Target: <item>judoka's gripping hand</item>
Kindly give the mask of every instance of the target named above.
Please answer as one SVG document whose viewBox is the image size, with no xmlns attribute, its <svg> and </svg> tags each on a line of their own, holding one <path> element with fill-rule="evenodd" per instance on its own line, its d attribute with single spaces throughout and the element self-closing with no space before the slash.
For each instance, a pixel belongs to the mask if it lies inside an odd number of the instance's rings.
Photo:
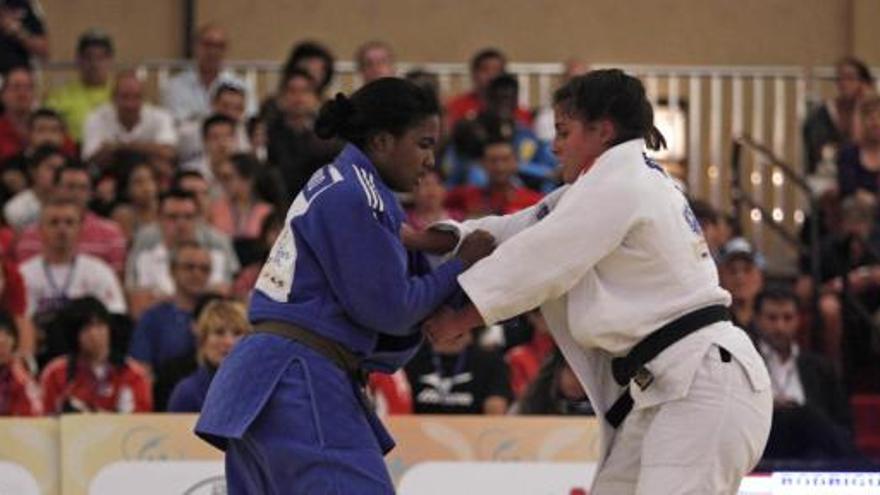
<svg viewBox="0 0 880 495">
<path fill-rule="evenodd" d="M 423 252 L 436 255 L 443 255 L 454 250 L 458 242 L 458 236 L 453 232 L 434 229 L 429 229 L 422 231 L 418 231 L 403 223 L 401 230 L 401 239 L 405 247 L 410 250 Z"/>
<path fill-rule="evenodd" d="M 475 263 L 493 252 L 495 248 L 495 240 L 493 236 L 487 232 L 482 230 L 477 230 L 465 237 L 459 248 L 456 256 L 462 261 L 466 269 Z"/>
<path fill-rule="evenodd" d="M 454 342 L 463 337 L 474 328 L 484 326 L 483 318 L 472 304 L 468 304 L 463 308 L 459 310 L 455 310 L 447 306 L 445 306 L 436 311 L 423 325 L 423 330 L 430 341 L 436 343 Z"/>
</svg>

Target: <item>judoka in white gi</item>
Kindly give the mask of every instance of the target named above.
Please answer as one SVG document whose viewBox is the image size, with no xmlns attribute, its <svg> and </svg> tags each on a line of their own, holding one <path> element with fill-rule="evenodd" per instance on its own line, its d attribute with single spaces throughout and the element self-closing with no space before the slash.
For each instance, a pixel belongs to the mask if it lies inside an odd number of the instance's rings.
<svg viewBox="0 0 880 495">
<path fill-rule="evenodd" d="M 708 308 L 725 314 L 731 296 L 719 286 L 716 269 L 699 226 L 682 192 L 657 164 L 644 155 L 645 146 L 655 149 L 665 143 L 653 124 L 653 112 L 640 82 L 618 70 L 599 70 L 575 78 L 555 93 L 556 127 L 554 150 L 562 164 L 566 184 L 533 207 L 510 216 L 493 217 L 436 227 L 456 230 L 459 239 L 475 229 L 488 230 L 500 244 L 496 251 L 459 276 L 459 283 L 473 304 L 458 311 L 448 309 L 437 314 L 426 326 L 432 339 L 453 339 L 472 328 L 494 323 L 540 307 L 562 351 L 588 393 L 603 426 L 599 467 L 591 493 L 598 495 L 653 494 L 735 494 L 741 480 L 761 458 L 771 424 L 772 400 L 766 368 L 745 332 L 723 318 L 715 318 L 668 346 L 646 364 L 628 386 L 634 407 L 615 428 L 609 411 L 626 390 L 614 378 L 611 359 L 627 355 L 637 343 L 671 322 L 680 323 L 683 316 Z M 438 249 L 451 246 L 452 236 L 434 231 L 409 241 Z"/>
</svg>

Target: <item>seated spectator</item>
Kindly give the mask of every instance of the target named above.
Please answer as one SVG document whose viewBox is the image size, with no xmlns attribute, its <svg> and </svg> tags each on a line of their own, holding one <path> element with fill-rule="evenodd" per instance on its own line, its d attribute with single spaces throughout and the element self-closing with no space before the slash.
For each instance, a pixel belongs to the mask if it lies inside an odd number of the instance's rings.
<svg viewBox="0 0 880 495">
<path fill-rule="evenodd" d="M 721 287 L 728 291 L 732 298 L 731 308 L 732 318 L 735 325 L 745 330 L 754 340 L 755 334 L 753 318 L 754 314 L 754 302 L 756 297 L 764 287 L 763 260 L 753 247 L 750 242 L 740 237 L 731 240 L 721 248 L 718 260 L 719 279 Z"/>
<path fill-rule="evenodd" d="M 112 268 L 103 261 L 91 255 L 77 252 L 77 241 L 82 225 L 83 211 L 77 203 L 65 198 L 54 198 L 43 209 L 40 220 L 40 235 L 43 247 L 42 254 L 33 257 L 21 265 L 21 272 L 24 278 L 27 295 L 28 315 L 45 314 L 56 311 L 71 299 L 92 295 L 112 312 L 121 314 L 126 312 L 126 302 L 119 282 Z"/>
<path fill-rule="evenodd" d="M 238 269 L 238 262 L 226 238 L 225 246 L 216 242 L 216 237 L 213 238 L 198 228 L 199 210 L 197 201 L 192 194 L 176 189 L 163 194 L 159 204 L 158 236 L 154 236 L 152 231 L 146 229 L 140 233 L 131 250 L 127 262 L 125 279 L 134 318 L 139 317 L 144 310 L 160 300 L 169 298 L 175 294 L 174 282 L 170 271 L 170 252 L 179 243 L 185 241 L 194 241 L 206 247 L 210 252 L 212 270 L 208 282 L 210 288 L 225 294 L 232 283 L 233 275 Z"/>
<path fill-rule="evenodd" d="M 197 172 L 205 178 L 209 185 L 212 197 L 216 198 L 222 193 L 222 187 L 217 178 L 218 171 L 238 149 L 236 141 L 236 122 L 227 116 L 220 114 L 213 114 L 204 120 L 201 127 L 201 140 L 204 146 L 204 152 L 197 160 L 183 164 L 180 168 L 185 171 L 192 171 Z"/>
<path fill-rule="evenodd" d="M 192 194 L 196 200 L 198 207 L 196 222 L 196 238 L 198 242 L 212 250 L 220 251 L 226 259 L 230 273 L 235 273 L 241 268 L 231 238 L 212 226 L 209 218 L 211 199 L 208 183 L 201 175 L 195 172 L 182 172 L 177 174 L 172 184 L 172 190 L 177 189 Z M 161 241 L 161 230 L 156 223 L 145 227 L 136 237 L 135 242 L 136 246 L 151 246 Z"/>
<path fill-rule="evenodd" d="M 126 413 L 149 412 L 153 409 L 149 379 L 144 371 L 135 363 L 112 351 L 110 317 L 106 307 L 98 300 L 90 296 L 70 301 L 61 313 L 69 342 L 70 354 L 53 359 L 42 372 L 41 381 L 44 397 L 44 408 L 47 413 L 54 414 L 73 412 L 107 412 Z"/>
<path fill-rule="evenodd" d="M 485 109 L 487 101 L 487 91 L 492 80 L 506 72 L 507 58 L 501 51 L 493 48 L 486 48 L 476 53 L 470 62 L 470 70 L 473 89 L 466 93 L 456 96 L 447 103 L 446 108 L 447 128 L 452 129 L 459 120 L 466 119 L 474 119 Z M 515 108 L 515 118 L 521 125 L 530 126 L 532 118 L 530 112 L 521 108 Z"/>
<path fill-rule="evenodd" d="M 197 170 L 207 177 L 211 170 L 209 165 L 210 161 L 206 156 L 205 129 L 207 122 L 214 116 L 222 116 L 231 120 L 233 127 L 233 141 L 229 143 L 227 155 L 237 151 L 248 151 L 250 147 L 245 126 L 245 91 L 243 87 L 225 82 L 217 86 L 213 93 L 211 101 L 211 113 L 202 119 L 186 121 L 178 126 L 179 141 L 178 146 L 178 155 L 182 170 Z"/>
<path fill-rule="evenodd" d="M 260 198 L 255 190 L 255 180 L 261 166 L 251 154 L 235 154 L 222 165 L 217 177 L 223 188 L 223 194 L 211 203 L 209 218 L 216 228 L 234 239 L 249 239 L 254 240 L 259 237 L 261 226 L 264 220 L 273 210 L 272 205 Z"/>
<path fill-rule="evenodd" d="M 212 200 L 209 183 L 203 175 L 195 171 L 183 171 L 178 173 L 175 177 L 172 185 L 172 189 L 178 189 L 190 193 L 196 198 L 199 209 L 199 218 L 210 223 L 210 211 Z"/>
<path fill-rule="evenodd" d="M 466 184 L 486 187 L 488 180 L 485 170 L 474 161 L 482 156 L 482 147 L 488 140 L 495 141 L 500 137 L 509 140 L 512 144 L 518 164 L 517 172 L 525 185 L 537 191 L 548 192 L 555 188 L 558 184 L 557 162 L 548 145 L 540 141 L 529 127 L 515 121 L 515 111 L 518 98 L 518 83 L 511 75 L 500 75 L 492 81 L 486 91 L 486 107 L 475 119 L 468 119 L 460 121 L 453 130 L 453 146 L 449 147 L 444 156 L 442 165 L 448 176 L 450 183 L 457 185 Z"/>
<path fill-rule="evenodd" d="M 41 392 L 38 385 L 27 369 L 16 355 L 16 347 L 18 339 L 18 333 L 15 325 L 10 315 L 5 312 L 0 311 L 0 417 L 9 416 L 38 416 L 43 414 L 43 406 Z"/>
<path fill-rule="evenodd" d="M 42 18 L 42 9 L 31 0 L 14 0 L 3 2 L 0 6 L 0 75 L 4 75 L 15 67 L 32 65 L 34 58 L 47 60 L 49 52 L 49 45 L 44 22 Z"/>
<path fill-rule="evenodd" d="M 66 157 L 73 158 L 77 156 L 75 144 L 66 136 L 64 122 L 58 113 L 48 108 L 40 108 L 31 113 L 28 122 L 28 129 L 27 146 L 22 152 L 8 159 L 2 163 L 2 187 L 6 195 L 16 194 L 27 188 L 28 183 L 27 172 L 27 166 L 34 153 L 39 147 L 48 145 L 60 148 Z"/>
<path fill-rule="evenodd" d="M 12 197 L 5 205 L 3 211 L 6 223 L 18 231 L 22 230 L 34 223 L 40 218 L 40 212 L 43 204 L 51 198 L 54 192 L 55 176 L 58 170 L 67 164 L 67 159 L 59 148 L 47 144 L 37 149 L 28 162 L 28 170 L 31 186 Z"/>
<path fill-rule="evenodd" d="M 416 355 L 405 367 L 406 374 L 412 389 L 413 409 L 416 414 L 505 414 L 512 398 L 506 365 L 498 354 L 484 350 L 472 343 L 472 335 L 469 333 L 455 341 L 432 344 L 425 342 Z"/>
<path fill-rule="evenodd" d="M 75 202 L 84 213 L 82 226 L 78 240 L 78 252 L 91 255 L 104 261 L 118 274 L 123 274 L 126 253 L 126 239 L 121 229 L 115 222 L 99 217 L 87 209 L 92 197 L 92 188 L 91 179 L 87 169 L 83 165 L 70 163 L 57 170 L 55 183 L 57 196 Z M 31 225 L 23 230 L 16 245 L 15 252 L 17 261 L 21 263 L 42 252 L 43 248 L 38 225 Z"/>
<path fill-rule="evenodd" d="M 460 221 L 463 217 L 463 213 L 446 207 L 447 193 L 439 169 L 431 169 L 424 174 L 413 192 L 413 200 L 412 205 L 407 212 L 407 224 L 417 230 L 423 230 L 435 222 L 452 219 Z"/>
<path fill-rule="evenodd" d="M 372 40 L 363 44 L 357 49 L 354 59 L 363 84 L 365 84 L 377 79 L 384 77 L 394 77 L 396 74 L 394 53 L 390 45 L 382 41 L 376 40 Z"/>
<path fill-rule="evenodd" d="M 799 326 L 799 313 L 797 296 L 787 288 L 765 290 L 755 299 L 755 326 L 759 338 L 758 348 L 766 363 L 770 376 L 774 399 L 774 416 L 769 441 L 763 458 L 802 459 L 832 459 L 853 454 L 855 450 L 849 433 L 851 421 L 848 403 L 839 379 L 830 362 L 799 347 L 795 341 Z"/>
<path fill-rule="evenodd" d="M 195 349 L 195 343 L 191 329 L 193 311 L 197 302 L 207 291 L 208 279 L 211 272 L 211 259 L 209 251 L 193 241 L 181 241 L 172 252 L 170 269 L 175 288 L 173 299 L 157 303 L 144 311 L 138 321 L 133 333 L 129 349 L 129 355 L 149 371 L 157 370 L 165 361 L 193 353 Z"/>
<path fill-rule="evenodd" d="M 170 160 L 174 157 L 177 138 L 171 115 L 163 109 L 144 103 L 143 84 L 133 71 L 122 71 L 116 75 L 111 102 L 98 107 L 87 117 L 83 132 L 82 156 L 84 160 L 104 168 L 111 164 L 114 153 L 121 148 L 126 148 L 148 155 L 151 159 Z"/>
<path fill-rule="evenodd" d="M 0 163 L 22 152 L 27 145 L 29 117 L 36 103 L 34 75 L 29 67 L 16 67 L 4 75 L 0 92 L 0 101 L 2 105 L 3 112 L 0 116 Z"/>
<path fill-rule="evenodd" d="M 858 193 L 866 193 L 876 197 L 880 188 L 880 97 L 873 96 L 864 100 L 856 113 L 861 122 L 861 136 L 858 143 L 842 147 L 838 153 L 838 189 L 842 198 Z"/>
<path fill-rule="evenodd" d="M 303 41 L 294 45 L 282 70 L 282 79 L 287 80 L 289 75 L 295 70 L 304 71 L 310 75 L 315 84 L 315 88 L 320 100 L 324 99 L 325 93 L 332 82 L 335 72 L 335 58 L 328 48 L 315 41 Z"/>
<path fill-rule="evenodd" d="M 875 213 L 877 206 L 873 198 L 856 195 L 848 198 L 842 202 L 841 232 L 822 240 L 820 255 L 821 277 L 816 290 L 820 290 L 819 313 L 822 323 L 822 342 L 814 343 L 848 380 L 856 379 L 872 382 L 870 378 L 876 374 L 868 373 L 869 369 L 876 369 L 876 355 L 872 350 L 872 341 L 870 315 L 880 309 L 880 245 L 875 235 L 876 228 Z"/>
<path fill-rule="evenodd" d="M 98 29 L 90 29 L 80 35 L 76 50 L 76 61 L 78 72 L 78 79 L 51 90 L 48 95 L 46 105 L 58 111 L 63 117 L 69 127 L 70 133 L 76 141 L 82 141 L 84 124 L 88 115 L 99 106 L 109 102 L 111 94 L 110 76 L 114 53 L 113 42 L 108 34 Z"/>
<path fill-rule="evenodd" d="M 314 122 L 320 101 L 318 87 L 309 73 L 299 69 L 294 69 L 286 73 L 280 82 L 277 100 L 278 110 L 277 115 L 267 122 L 268 146 L 268 162 L 279 171 L 286 189 L 286 203 L 290 204 L 315 171 L 331 161 L 341 149 L 342 145 L 338 140 L 325 140 L 318 137 L 314 130 Z"/>
<path fill-rule="evenodd" d="M 522 396 L 514 405 L 511 410 L 511 414 L 526 415 L 596 415 L 582 386 L 558 348 L 547 356 L 537 373 L 533 381 L 529 383 Z"/>
<path fill-rule="evenodd" d="M 521 186 L 517 177 L 518 163 L 512 142 L 500 136 L 496 136 L 488 139 L 483 148 L 481 164 L 489 180 L 484 188 L 471 185 L 460 186 L 450 191 L 445 204 L 452 209 L 463 212 L 466 217 L 471 218 L 489 215 L 506 215 L 528 207 L 540 201 L 542 197 L 539 193 Z"/>
<path fill-rule="evenodd" d="M 807 171 L 814 172 L 825 153 L 824 149 L 829 147 L 832 156 L 839 150 L 855 142 L 859 105 L 864 98 L 872 93 L 873 78 L 867 66 L 861 61 L 847 56 L 836 64 L 836 81 L 837 95 L 811 111 L 804 123 L 803 130 Z"/>
<path fill-rule="evenodd" d="M 548 327 L 539 309 L 531 311 L 524 315 L 525 320 L 532 330 L 532 336 L 528 341 L 510 348 L 505 354 L 505 360 L 508 364 L 511 388 L 516 399 L 522 397 L 527 387 L 536 377 L 542 364 L 554 348 L 554 343 Z"/>
<path fill-rule="evenodd" d="M 190 412 L 196 413 L 200 411 L 212 379 L 217 369 L 239 339 L 251 331 L 251 327 L 247 318 L 245 306 L 239 302 L 226 300 L 215 300 L 208 303 L 201 313 L 195 327 L 198 343 L 198 354 L 199 368 L 176 385 L 168 402 L 168 411 L 181 413 Z"/>
<path fill-rule="evenodd" d="M 120 149 L 114 156 L 114 182 L 119 191 L 116 202 L 111 206 L 110 216 L 121 228 L 129 245 L 141 229 L 154 224 L 158 220 L 159 198 L 159 185 L 155 170 L 146 155 L 130 150 Z"/>
<path fill-rule="evenodd" d="M 232 83 L 244 89 L 244 84 L 229 71 L 224 69 L 224 60 L 228 47 L 228 38 L 224 29 L 216 24 L 206 24 L 198 27 L 193 45 L 195 58 L 193 66 L 171 78 L 162 90 L 162 106 L 172 112 L 177 122 L 200 121 L 212 112 L 210 100 L 210 96 L 219 84 Z"/>
</svg>

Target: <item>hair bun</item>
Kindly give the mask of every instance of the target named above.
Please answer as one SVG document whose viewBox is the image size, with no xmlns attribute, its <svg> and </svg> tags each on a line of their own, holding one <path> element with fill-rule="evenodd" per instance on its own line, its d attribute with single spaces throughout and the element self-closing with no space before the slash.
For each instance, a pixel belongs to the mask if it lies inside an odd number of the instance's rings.
<svg viewBox="0 0 880 495">
<path fill-rule="evenodd" d="M 340 92 L 336 94 L 335 98 L 324 103 L 315 122 L 315 131 L 318 136 L 324 139 L 329 139 L 341 135 L 348 124 L 355 111 L 354 106 L 350 99 Z"/>
</svg>

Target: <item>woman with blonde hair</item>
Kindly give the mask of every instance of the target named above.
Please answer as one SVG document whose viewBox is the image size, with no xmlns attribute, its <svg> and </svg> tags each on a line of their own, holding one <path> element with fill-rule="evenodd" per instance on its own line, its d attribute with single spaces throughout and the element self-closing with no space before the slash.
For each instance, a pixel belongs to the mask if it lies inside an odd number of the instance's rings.
<svg viewBox="0 0 880 495">
<path fill-rule="evenodd" d="M 175 386 L 168 403 L 168 412 L 200 412 L 209 386 L 217 369 L 241 337 L 251 331 L 244 305 L 238 301 L 219 298 L 207 303 L 196 320 L 195 330 L 198 347 L 197 351 L 198 369 L 182 380 Z"/>
</svg>

